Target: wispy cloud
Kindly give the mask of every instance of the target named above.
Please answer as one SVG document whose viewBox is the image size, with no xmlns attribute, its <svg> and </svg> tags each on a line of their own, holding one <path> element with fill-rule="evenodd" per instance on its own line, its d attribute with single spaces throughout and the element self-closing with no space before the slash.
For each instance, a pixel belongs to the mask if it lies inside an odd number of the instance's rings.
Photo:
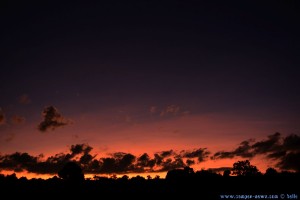
<svg viewBox="0 0 300 200">
<path fill-rule="evenodd" d="M 157 107 L 155 106 L 151 106 L 149 110 L 150 114 L 154 114 L 157 113 Z"/>
<path fill-rule="evenodd" d="M 24 94 L 22 95 L 18 98 L 18 102 L 21 104 L 25 104 L 23 105 L 31 103 L 31 100 L 28 94 Z"/>
<path fill-rule="evenodd" d="M 184 109 L 178 105 L 174 104 L 172 104 L 162 107 L 158 106 L 154 106 L 154 105 L 149 108 L 149 113 L 153 116 L 158 116 L 166 118 L 171 117 L 180 116 L 184 116 L 190 114 L 190 111 Z"/>
<path fill-rule="evenodd" d="M 11 120 L 12 124 L 21 124 L 25 122 L 25 117 L 19 116 L 20 115 L 15 115 L 11 117 Z"/>
<path fill-rule="evenodd" d="M 160 113 L 160 116 L 164 117 L 163 116 L 171 115 L 175 116 L 179 113 L 180 109 L 181 108 L 177 105 L 168 105 L 167 107 L 163 109 Z"/>
</svg>

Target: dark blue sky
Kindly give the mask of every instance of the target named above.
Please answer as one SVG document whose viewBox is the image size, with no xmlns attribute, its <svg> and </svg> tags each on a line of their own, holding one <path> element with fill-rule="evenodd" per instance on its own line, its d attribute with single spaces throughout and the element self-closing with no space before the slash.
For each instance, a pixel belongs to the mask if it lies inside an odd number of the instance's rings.
<svg viewBox="0 0 300 200">
<path fill-rule="evenodd" d="M 0 57 L 1 75 L 0 94 L 0 121 L 0 142 L 4 145 L 2 151 L 24 150 L 43 151 L 49 152 L 50 146 L 57 148 L 77 141 L 66 133 L 61 138 L 56 135 L 51 144 L 50 139 L 40 138 L 42 144 L 34 146 L 35 137 L 41 137 L 36 127 L 42 119 L 41 113 L 46 106 L 54 106 L 64 116 L 73 120 L 73 124 L 65 127 L 64 132 L 72 132 L 83 141 L 96 141 L 96 135 L 103 137 L 102 132 L 112 124 L 120 122 L 145 124 L 145 136 L 151 138 L 152 123 L 166 123 L 172 133 L 169 137 L 176 138 L 174 145 L 185 142 L 187 146 L 195 144 L 195 138 L 207 137 L 205 131 L 212 131 L 214 135 L 231 133 L 245 140 L 253 134 L 265 136 L 279 130 L 286 134 L 299 131 L 300 107 L 300 81 L 299 76 L 300 52 L 299 3 L 295 1 L 267 2 L 254 1 L 232 2 L 227 1 L 206 3 L 195 1 L 140 1 L 133 3 L 116 1 L 102 2 L 88 2 L 78 1 L 57 4 L 52 2 L 42 3 L 3 1 L 0 7 Z M 133 128 L 128 125 L 109 130 L 117 132 L 118 144 L 122 144 L 122 134 L 129 135 L 130 130 L 135 133 L 143 129 Z M 24 117 L 25 121 L 21 128 L 12 123 L 14 116 Z M 191 121 L 184 119 L 180 122 L 179 116 L 191 115 Z M 20 98 L 25 95 L 28 101 L 20 104 Z M 31 138 L 28 144 L 22 143 L 24 138 Z M 234 124 L 235 120 L 243 120 L 241 124 Z M 205 116 L 211 115 L 215 116 L 206 120 Z M 181 131 L 183 135 L 171 135 Z M 104 141 L 108 141 L 109 137 L 105 135 Z M 62 130 L 59 126 L 54 132 Z M 203 123 L 197 124 L 197 119 Z M 137 139 L 141 135 L 134 135 Z"/>
</svg>

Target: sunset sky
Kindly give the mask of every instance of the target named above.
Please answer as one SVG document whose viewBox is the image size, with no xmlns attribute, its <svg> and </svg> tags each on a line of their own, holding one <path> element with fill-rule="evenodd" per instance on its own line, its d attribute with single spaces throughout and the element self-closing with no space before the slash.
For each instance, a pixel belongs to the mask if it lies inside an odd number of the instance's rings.
<svg viewBox="0 0 300 200">
<path fill-rule="evenodd" d="M 200 169 L 231 167 L 234 161 L 248 159 L 262 171 L 271 166 L 281 170 L 296 170 L 292 157 L 299 164 L 300 124 L 300 46 L 299 5 L 293 1 L 268 3 L 238 2 L 200 3 L 196 1 L 139 1 L 132 3 L 115 1 L 82 3 L 76 2 L 56 4 L 52 3 L 37 4 L 26 1 L 20 3 L 5 1 L 0 7 L 1 36 L 0 41 L 0 78 L 0 173 L 29 171 L 44 174 L 54 172 L 33 170 L 14 154 L 18 152 L 32 163 L 51 163 L 50 156 L 71 155 L 70 159 L 85 158 L 88 166 L 94 160 L 101 164 L 89 171 L 97 173 L 164 172 L 169 168 L 186 166 L 186 160 L 195 161 L 189 166 Z M 104 170 L 105 158 L 113 158 L 117 163 L 129 159 L 125 171 L 111 164 L 112 171 Z M 141 165 L 144 152 L 150 156 L 146 161 L 156 160 L 153 170 L 148 164 Z M 157 161 L 159 156 L 162 160 L 162 164 Z"/>
</svg>

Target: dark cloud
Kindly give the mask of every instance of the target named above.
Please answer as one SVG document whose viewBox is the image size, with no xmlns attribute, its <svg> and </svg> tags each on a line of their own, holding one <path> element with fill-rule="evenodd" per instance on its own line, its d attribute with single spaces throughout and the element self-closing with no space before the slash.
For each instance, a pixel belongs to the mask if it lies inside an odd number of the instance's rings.
<svg viewBox="0 0 300 200">
<path fill-rule="evenodd" d="M 146 153 L 142 154 L 139 158 L 138 156 L 137 160 L 139 166 L 147 167 L 149 164 L 150 158 L 148 154 Z"/>
<path fill-rule="evenodd" d="M 287 152 L 285 151 L 276 151 L 276 152 L 268 154 L 267 157 L 270 158 L 276 159 L 281 158 L 286 155 Z"/>
<path fill-rule="evenodd" d="M 214 154 L 215 155 L 210 158 L 213 159 L 219 159 L 232 158 L 236 155 L 233 153 L 234 151 L 229 152 L 227 151 L 220 151 L 218 152 L 217 152 Z"/>
<path fill-rule="evenodd" d="M 22 95 L 18 98 L 18 102 L 21 104 L 27 104 L 31 103 L 31 99 L 30 99 L 28 94 L 24 94 Z"/>
<path fill-rule="evenodd" d="M 77 144 L 75 145 L 71 145 L 70 149 L 72 156 L 73 156 L 84 153 L 84 154 L 88 154 L 93 148 L 90 146 L 86 144 Z"/>
<path fill-rule="evenodd" d="M 86 165 L 84 164 L 89 164 L 94 158 L 96 156 L 92 156 L 91 154 L 85 154 L 81 156 L 79 161 L 80 163 Z"/>
<path fill-rule="evenodd" d="M 277 167 L 278 167 L 283 170 L 293 170 L 299 172 L 300 172 L 300 151 L 297 152 L 293 152 L 289 153 L 282 157 L 282 158 L 279 163 L 278 161 Z"/>
<path fill-rule="evenodd" d="M 276 133 L 274 134 L 269 136 L 267 140 L 255 143 L 252 147 L 255 154 L 263 154 L 267 155 L 267 158 L 270 158 L 275 160 L 279 162 L 275 165 L 280 168 L 282 170 L 292 170 L 300 172 L 300 136 L 298 135 L 292 134 L 285 137 L 282 137 L 280 133 Z"/>
<path fill-rule="evenodd" d="M 274 133 L 276 134 L 269 135 L 267 139 L 261 141 L 255 142 L 252 140 L 245 141 L 241 143 L 239 147 L 233 151 L 220 151 L 215 153 L 212 159 L 233 158 L 237 156 L 244 158 L 249 158 L 253 157 L 257 155 L 264 155 L 268 158 L 277 161 L 277 166 L 282 170 L 292 170 L 299 171 L 299 164 L 299 158 L 296 157 L 300 155 L 300 136 L 295 134 L 287 135 L 289 136 L 284 137 L 279 133 Z"/>
<path fill-rule="evenodd" d="M 11 122 L 14 124 L 21 124 L 25 122 L 25 118 L 21 116 L 17 115 L 15 115 L 11 117 Z"/>
<path fill-rule="evenodd" d="M 6 155 L 0 155 L 0 170 L 12 170 L 18 172 L 25 171 L 43 174 L 56 174 L 68 161 L 76 161 L 82 168 L 85 173 L 104 174 L 118 173 L 116 174 L 129 173 L 158 172 L 162 172 L 193 165 L 196 161 L 201 162 L 206 160 L 210 153 L 206 148 L 202 148 L 191 150 L 184 150 L 178 153 L 172 150 L 158 152 L 151 156 L 147 153 L 137 156 L 123 152 L 110 153 L 108 157 L 96 158 L 96 155 L 91 154 L 93 148 L 87 144 L 70 145 L 69 153 L 60 153 L 45 159 L 41 156 L 32 156 L 27 153 L 17 153 Z M 233 158 L 237 156 L 242 157 L 253 157 L 256 155 L 264 155 L 268 159 L 272 159 L 276 162 L 275 166 L 282 170 L 293 170 L 299 172 L 300 160 L 300 156 L 299 135 L 290 135 L 283 137 L 277 133 L 269 136 L 266 140 L 256 142 L 252 140 L 243 141 L 234 151 L 220 151 L 215 153 L 212 159 Z M 228 168 L 219 168 L 217 169 L 210 169 L 216 172 L 230 169 Z"/>
<path fill-rule="evenodd" d="M 189 158 L 189 159 L 193 158 L 197 158 L 198 160 L 198 162 L 202 162 L 206 160 L 209 157 L 207 156 L 211 153 L 208 151 L 207 152 L 207 148 L 200 148 L 198 149 L 197 149 L 193 151 L 183 151 L 182 153 L 182 157 L 185 158 Z"/>
<path fill-rule="evenodd" d="M 99 172 L 102 173 L 127 173 L 134 172 L 135 170 L 135 165 L 134 165 L 136 158 L 135 156 L 131 154 L 121 153 L 118 153 L 114 154 L 114 157 L 101 158 L 100 161 L 100 167 L 101 165 Z"/>
<path fill-rule="evenodd" d="M 35 164 L 28 167 L 27 170 L 29 172 L 41 174 L 57 174 L 59 170 L 61 170 L 65 164 L 71 161 L 72 156 L 69 154 L 65 154 L 61 153 L 59 154 L 54 155 L 56 156 L 51 156 L 44 161 L 40 161 Z"/>
<path fill-rule="evenodd" d="M 135 161 L 136 157 L 134 155 L 130 154 L 125 154 L 119 162 L 119 170 L 122 171 L 130 171 L 134 169 L 134 165 L 133 165 Z"/>
<path fill-rule="evenodd" d="M 284 139 L 283 146 L 284 150 L 299 151 L 300 149 L 300 136 L 298 135 L 292 134 L 290 135 L 285 138 Z"/>
<path fill-rule="evenodd" d="M 252 140 L 247 140 L 249 141 L 244 141 L 240 143 L 240 144 L 235 150 L 231 151 L 222 151 L 216 152 L 212 158 L 213 159 L 217 159 L 232 158 L 236 156 L 239 156 L 243 158 L 250 158 L 254 156 L 255 155 L 251 152 L 251 148 L 250 141 Z"/>
<path fill-rule="evenodd" d="M 195 161 L 190 159 L 187 159 L 186 161 L 186 165 L 189 166 L 196 164 L 195 163 Z"/>
<path fill-rule="evenodd" d="M 165 151 L 159 152 L 160 157 L 164 158 L 167 157 L 174 155 L 175 152 L 172 150 L 168 150 L 170 151 Z"/>
<path fill-rule="evenodd" d="M 137 159 L 137 166 L 143 169 L 147 168 L 151 169 L 155 166 L 156 162 L 156 160 L 155 159 L 151 159 L 149 155 L 146 153 L 143 154 L 139 157 Z"/>
<path fill-rule="evenodd" d="M 100 161 L 101 162 L 100 167 L 101 165 L 99 172 L 106 173 L 116 173 L 117 163 L 116 159 L 109 157 L 105 158 L 101 158 Z"/>
<path fill-rule="evenodd" d="M 0 125 L 2 125 L 6 123 L 6 120 L 5 115 L 2 109 L 0 107 Z"/>
<path fill-rule="evenodd" d="M 161 164 L 163 161 L 163 156 L 162 158 L 159 154 L 155 153 L 157 154 L 154 154 L 154 159 L 157 165 L 161 165 Z"/>
<path fill-rule="evenodd" d="M 97 159 L 96 156 L 91 154 L 93 148 L 86 144 L 74 144 L 69 149 L 70 153 L 60 153 L 45 159 L 44 160 L 42 155 L 36 156 L 32 156 L 27 153 L 18 153 L 0 156 L 0 169 L 11 170 L 16 172 L 25 171 L 42 174 L 55 174 L 67 163 L 71 161 L 77 162 L 82 168 L 85 173 L 105 174 L 110 173 L 120 173 L 118 174 L 137 172 L 160 172 L 187 166 L 180 155 L 175 153 L 173 150 L 158 152 L 152 157 L 145 153 L 138 157 L 129 153 L 119 152 L 109 154 L 111 157 L 104 157 Z M 189 164 L 193 164 L 192 160 Z"/>
<path fill-rule="evenodd" d="M 163 171 L 168 171 L 178 168 L 182 168 L 186 167 L 186 165 L 183 161 L 182 158 L 177 158 L 173 160 L 174 159 L 169 158 L 167 159 L 163 162 L 161 163 L 161 167 L 162 167 L 159 171 L 165 172 Z"/>
<path fill-rule="evenodd" d="M 27 153 L 23 153 L 17 152 L 12 154 L 3 156 L 0 157 L 0 169 L 3 170 L 12 170 L 16 172 L 21 172 L 25 170 L 27 170 L 32 166 L 36 164 L 38 160 L 38 157 L 36 157 L 32 156 Z"/>
<path fill-rule="evenodd" d="M 42 115 L 44 119 L 43 120 L 38 126 L 38 129 L 43 132 L 47 131 L 49 129 L 53 130 L 58 127 L 64 126 L 70 123 L 70 121 L 64 118 L 55 107 L 51 106 L 48 106 L 43 110 Z"/>
<path fill-rule="evenodd" d="M 254 152 L 254 154 L 261 154 L 270 152 L 277 148 L 279 146 L 279 142 L 281 137 L 280 138 L 280 133 L 276 133 L 267 137 L 269 139 L 258 142 L 257 142 L 251 146 Z"/>
</svg>

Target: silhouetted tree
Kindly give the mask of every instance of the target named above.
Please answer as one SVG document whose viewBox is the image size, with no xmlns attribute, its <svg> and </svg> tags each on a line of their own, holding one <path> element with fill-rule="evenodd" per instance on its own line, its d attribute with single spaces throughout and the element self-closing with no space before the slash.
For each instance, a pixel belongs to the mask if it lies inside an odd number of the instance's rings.
<svg viewBox="0 0 300 200">
<path fill-rule="evenodd" d="M 160 176 L 158 175 L 156 175 L 154 179 L 158 180 L 159 178 L 160 180 Z"/>
<path fill-rule="evenodd" d="M 58 176 L 63 179 L 67 181 L 68 182 L 74 183 L 78 183 L 84 181 L 84 175 L 80 166 L 75 162 L 69 162 L 58 172 Z"/>
<path fill-rule="evenodd" d="M 183 168 L 185 169 L 174 169 L 167 172 L 166 179 L 169 180 L 179 180 L 188 178 L 192 176 L 193 174 L 194 176 L 194 172 L 193 168 L 187 167 Z"/>
<path fill-rule="evenodd" d="M 224 170 L 223 175 L 225 177 L 226 177 L 230 176 L 231 172 L 228 168 L 227 170 Z"/>
<path fill-rule="evenodd" d="M 14 173 L 10 175 L 5 176 L 7 177 L 5 178 L 9 181 L 10 181 L 14 182 L 18 180 L 18 179 L 15 173 Z"/>
<path fill-rule="evenodd" d="M 203 177 L 201 178 L 206 177 L 215 177 L 222 176 L 209 169 L 207 170 L 201 169 L 203 170 L 198 171 L 195 173 L 196 177 Z"/>
<path fill-rule="evenodd" d="M 278 175 L 278 173 L 276 169 L 270 167 L 270 168 L 267 169 L 265 175 L 268 176 L 273 176 Z"/>
<path fill-rule="evenodd" d="M 124 175 L 120 178 L 123 180 L 127 180 L 125 181 L 129 180 L 129 176 L 128 175 Z"/>
<path fill-rule="evenodd" d="M 233 168 L 232 170 L 234 175 L 241 176 L 251 176 L 260 174 L 259 171 L 256 166 L 251 165 L 249 160 L 244 160 L 246 161 L 240 161 L 236 162 L 233 164 Z"/>
</svg>

